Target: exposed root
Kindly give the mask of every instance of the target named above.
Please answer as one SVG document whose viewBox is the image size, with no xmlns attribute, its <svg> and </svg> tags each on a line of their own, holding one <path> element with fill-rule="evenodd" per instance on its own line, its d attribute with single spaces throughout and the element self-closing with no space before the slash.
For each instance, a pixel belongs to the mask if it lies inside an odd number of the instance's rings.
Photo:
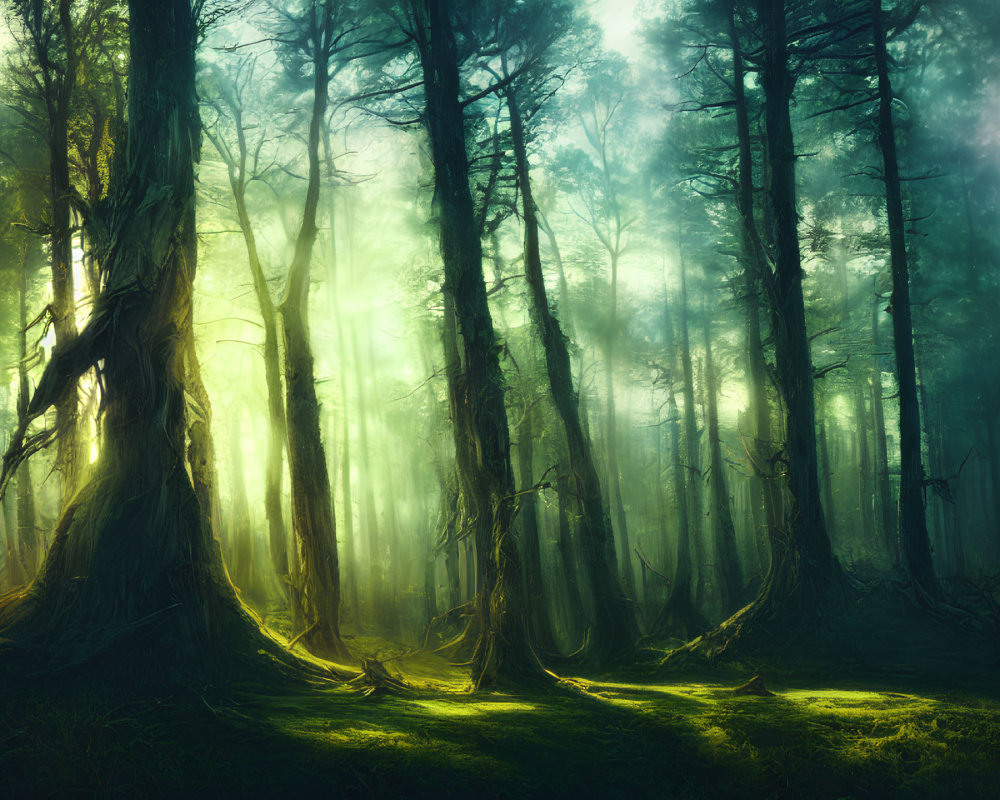
<svg viewBox="0 0 1000 800">
<path fill-rule="evenodd" d="M 754 696 L 771 697 L 775 696 L 774 693 L 767 689 L 761 674 L 755 674 L 749 681 L 731 690 L 731 694 L 735 696 L 743 696 L 750 695 Z"/>
<path fill-rule="evenodd" d="M 361 659 L 361 673 L 347 683 L 362 687 L 362 692 L 366 697 L 376 693 L 397 693 L 408 688 L 405 682 L 391 675 L 382 662 L 374 657 Z"/>
</svg>

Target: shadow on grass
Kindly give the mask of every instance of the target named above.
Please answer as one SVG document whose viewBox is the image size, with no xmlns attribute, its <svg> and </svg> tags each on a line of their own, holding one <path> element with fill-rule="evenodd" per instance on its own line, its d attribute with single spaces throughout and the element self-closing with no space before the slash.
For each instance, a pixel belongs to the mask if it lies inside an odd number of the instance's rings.
<svg viewBox="0 0 1000 800">
<path fill-rule="evenodd" d="M 151 691 L 139 685 L 110 685 L 99 676 L 39 684 L 12 680 L 0 687 L 0 797 L 59 797 L 410 797 L 861 798 L 992 797 L 995 765 L 1000 762 L 1000 706 L 988 698 L 808 687 L 774 687 L 774 697 L 736 696 L 724 685 L 694 680 L 663 682 L 575 678 L 559 692 L 538 694 L 464 693 L 465 676 L 443 664 L 413 659 L 413 690 L 365 696 L 342 685 L 236 685 Z M 396 667 L 407 677 L 408 662 L 402 657 Z"/>
</svg>

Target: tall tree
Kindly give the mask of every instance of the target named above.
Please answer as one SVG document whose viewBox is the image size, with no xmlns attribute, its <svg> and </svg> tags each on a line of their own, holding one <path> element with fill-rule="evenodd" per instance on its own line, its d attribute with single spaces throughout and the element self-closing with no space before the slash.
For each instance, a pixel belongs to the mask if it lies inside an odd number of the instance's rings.
<svg viewBox="0 0 1000 800">
<path fill-rule="evenodd" d="M 13 7 L 20 21 L 33 68 L 38 75 L 24 85 L 26 91 L 35 95 L 40 104 L 48 152 L 49 212 L 47 223 L 51 266 L 52 299 L 49 309 L 57 343 L 68 345 L 77 334 L 72 255 L 70 158 L 69 130 L 73 95 L 76 90 L 79 58 L 71 0 L 59 0 L 55 3 L 39 3 L 28 0 L 18 0 Z M 78 466 L 77 439 L 78 396 L 75 385 L 55 401 L 57 440 L 56 470 L 60 476 L 63 505 L 75 490 Z"/>
<path fill-rule="evenodd" d="M 131 0 L 129 95 L 126 173 L 116 176 L 112 199 L 102 219 L 110 248 L 104 261 L 105 283 L 89 322 L 74 340 L 56 348 L 20 420 L 4 458 L 3 485 L 10 479 L 12 469 L 37 449 L 39 443 L 27 434 L 29 424 L 52 406 L 83 372 L 101 361 L 104 390 L 103 445 L 95 474 L 63 512 L 41 574 L 30 588 L 4 598 L 0 621 L 6 638 L 31 652 L 34 659 L 66 668 L 113 648 L 116 663 L 134 674 L 169 677 L 225 667 L 274 648 L 255 632 L 226 579 L 206 511 L 200 505 L 185 467 L 184 339 L 191 322 L 191 291 L 195 268 L 184 242 L 185 230 L 194 225 L 194 165 L 199 153 L 200 127 L 195 88 L 194 52 L 197 35 L 197 11 L 188 0 Z"/>
<path fill-rule="evenodd" d="M 914 350 L 904 218 L 892 107 L 893 93 L 889 72 L 884 15 L 881 0 L 871 0 L 871 20 L 878 88 L 878 142 L 882 154 L 892 280 L 891 306 L 896 372 L 899 389 L 899 420 L 901 463 L 898 526 L 902 563 L 919 595 L 932 601 L 941 596 L 931 557 L 923 494 L 925 477 L 921 456 L 921 427 Z"/>
<path fill-rule="evenodd" d="M 477 513 L 489 515 L 475 526 L 480 583 L 475 602 L 480 631 L 472 661 L 474 686 L 541 681 L 545 674 L 531 649 L 517 547 L 513 538 L 516 504 L 509 435 L 497 341 L 487 300 L 480 233 L 469 185 L 469 169 L 453 13 L 448 0 L 421 0 L 410 4 L 411 22 L 422 69 L 425 100 L 423 119 L 431 143 L 441 254 L 444 263 L 446 308 L 453 308 L 463 368 L 452 403 L 452 418 L 465 417 L 468 424 L 455 426 L 457 452 L 472 446 L 477 458 L 461 478 L 469 494 L 477 498 Z M 458 440 L 464 433 L 469 442 Z"/>
<path fill-rule="evenodd" d="M 308 178 L 302 216 L 281 301 L 277 304 L 284 346 L 286 430 L 292 497 L 292 528 L 301 551 L 304 624 L 303 640 L 312 652 L 335 659 L 349 656 L 340 634 L 340 579 L 336 531 L 327 461 L 322 441 L 308 321 L 309 281 L 313 249 L 318 234 L 317 217 L 321 187 L 321 127 L 325 124 L 329 98 L 331 58 L 343 48 L 344 37 L 355 28 L 349 20 L 350 7 L 328 0 L 311 0 L 303 10 L 302 17 L 289 32 L 290 41 L 306 56 L 313 73 L 312 99 L 307 140 Z"/>
<path fill-rule="evenodd" d="M 533 196 L 527 146 L 527 136 L 518 99 L 519 83 L 511 80 L 504 91 L 509 118 L 524 228 L 524 264 L 531 300 L 531 315 L 543 346 L 550 393 L 562 424 L 568 447 L 569 469 L 582 510 L 580 532 L 588 581 L 593 593 L 595 606 L 594 626 L 587 645 L 589 655 L 600 662 L 620 657 L 633 646 L 638 637 L 638 628 L 633 611 L 618 582 L 613 532 L 604 504 L 591 446 L 581 426 L 578 395 L 575 391 L 567 342 L 558 318 L 550 306 L 545 285 L 540 252 L 540 228 Z M 502 58 L 502 80 L 510 81 L 511 74 L 505 54 Z"/>
</svg>

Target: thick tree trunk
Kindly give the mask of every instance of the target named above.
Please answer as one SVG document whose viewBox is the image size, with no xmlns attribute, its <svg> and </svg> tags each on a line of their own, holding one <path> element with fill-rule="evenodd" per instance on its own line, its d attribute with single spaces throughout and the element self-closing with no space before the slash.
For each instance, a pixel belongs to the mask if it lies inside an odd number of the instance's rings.
<svg viewBox="0 0 1000 800">
<path fill-rule="evenodd" d="M 477 457 L 474 472 L 465 479 L 480 499 L 478 507 L 490 515 L 487 523 L 476 525 L 481 587 L 475 601 L 481 631 L 472 660 L 474 686 L 543 681 L 546 676 L 531 649 L 520 562 L 513 527 L 516 505 L 508 426 L 497 343 L 488 305 L 482 262 L 482 249 L 469 186 L 464 114 L 461 103 L 455 39 L 447 0 L 430 0 L 417 8 L 419 53 L 423 72 L 426 103 L 424 119 L 430 139 L 435 175 L 435 194 L 445 277 L 443 291 L 452 300 L 464 359 L 460 396 L 452 410 L 468 417 L 467 431 Z M 456 441 L 457 452 L 468 444 Z M 456 435 L 461 436 L 464 428 L 456 425 Z"/>
<path fill-rule="evenodd" d="M 574 480 L 582 512 L 581 529 L 582 546 L 589 583 L 594 595 L 595 613 L 594 625 L 588 644 L 588 654 L 598 661 L 605 661 L 619 657 L 634 645 L 639 633 L 633 610 L 617 581 L 617 562 L 612 528 L 602 501 L 600 485 L 590 443 L 584 434 L 580 419 L 578 397 L 574 390 L 568 348 L 558 320 L 549 307 L 542 269 L 539 244 L 539 228 L 533 198 L 523 125 L 513 87 L 508 87 L 507 98 L 525 231 L 525 273 L 531 296 L 532 318 L 543 345 L 550 392 L 566 436 L 570 470 Z M 614 454 L 614 436 L 613 386 L 609 380 L 608 456 L 609 460 L 609 476 L 613 474 L 617 492 L 616 501 L 622 512 L 620 521 L 623 546 L 628 546 L 628 538 L 621 501 L 620 486 Z M 625 561 L 625 576 L 632 575 L 630 560 Z M 609 360 L 607 368 L 610 377 L 612 365 Z"/>
<path fill-rule="evenodd" d="M 764 36 L 764 58 L 761 81 L 765 97 L 765 121 L 769 172 L 768 195 L 774 229 L 775 265 L 771 303 L 772 331 L 775 340 L 777 384 L 785 406 L 785 453 L 789 502 L 785 510 L 785 536 L 772 540 L 772 566 L 758 602 L 772 610 L 809 615 L 823 611 L 829 599 L 828 590 L 836 572 L 819 497 L 812 368 L 805 316 L 795 194 L 795 155 L 788 107 L 794 80 L 788 68 L 784 0 L 761 0 L 760 7 Z"/>
<path fill-rule="evenodd" d="M 904 221 L 892 110 L 893 95 L 889 75 L 881 0 L 871 0 L 872 26 L 878 82 L 878 141 L 882 153 L 893 287 L 891 301 L 896 369 L 899 391 L 899 417 L 901 464 L 899 506 L 899 538 L 903 565 L 918 593 L 933 602 L 941 596 L 931 557 L 923 494 L 925 476 L 921 459 L 921 438 L 920 411 L 917 388 Z"/>
<path fill-rule="evenodd" d="M 783 526 L 771 540 L 771 565 L 755 601 L 690 646 L 710 656 L 725 652 L 736 639 L 751 649 L 774 643 L 774 636 L 810 632 L 841 594 L 841 573 L 832 555 L 821 506 L 817 460 L 813 376 L 805 316 L 795 194 L 795 158 L 789 108 L 794 81 L 789 69 L 784 0 L 757 0 L 763 43 L 760 81 L 764 96 L 769 218 L 773 227 L 774 271 L 762 276 L 767 290 L 775 349 L 776 381 L 785 412 L 784 455 L 788 497 Z"/>
<path fill-rule="evenodd" d="M 128 175 L 118 177 L 112 216 L 119 223 L 107 261 L 107 285 L 86 328 L 68 347 L 57 347 L 41 378 L 5 458 L 5 466 L 18 460 L 27 422 L 41 414 L 96 361 L 103 360 L 105 438 L 95 476 L 63 512 L 42 572 L 29 591 L 5 599 L 0 618 L 5 637 L 30 650 L 33 665 L 69 667 L 114 647 L 114 658 L 100 665 L 104 675 L 110 663 L 141 680 L 164 677 L 172 680 L 256 661 L 259 648 L 276 649 L 254 631 L 225 578 L 219 553 L 211 536 L 207 510 L 201 508 L 185 469 L 184 336 L 190 325 L 192 264 L 183 228 L 193 221 L 195 159 L 200 130 L 194 79 L 194 51 L 197 29 L 188 0 L 134 0 L 130 1 L 130 49 Z"/>
</svg>

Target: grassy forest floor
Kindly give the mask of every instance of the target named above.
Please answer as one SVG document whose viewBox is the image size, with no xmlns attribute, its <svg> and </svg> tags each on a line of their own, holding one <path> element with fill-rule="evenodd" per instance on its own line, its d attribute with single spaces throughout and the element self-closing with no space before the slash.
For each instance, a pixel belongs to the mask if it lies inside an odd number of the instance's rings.
<svg viewBox="0 0 1000 800">
<path fill-rule="evenodd" d="M 774 696 L 736 695 L 732 690 L 746 675 L 714 672 L 711 678 L 657 674 L 655 666 L 663 650 L 645 650 L 645 662 L 613 677 L 572 678 L 556 692 L 541 695 L 467 694 L 468 675 L 434 655 L 392 651 L 389 642 L 358 637 L 349 641 L 354 653 L 378 653 L 390 671 L 408 681 L 404 692 L 366 694 L 348 685 L 222 686 L 177 689 L 152 700 L 142 686 L 108 685 L 97 678 L 28 682 L 9 679 L 0 689 L 0 797 L 402 797 L 913 798 L 1000 798 L 996 769 L 1000 761 L 1000 697 L 995 686 L 950 686 L 912 674 L 842 675 L 829 668 L 774 673 L 766 679 Z"/>
</svg>

